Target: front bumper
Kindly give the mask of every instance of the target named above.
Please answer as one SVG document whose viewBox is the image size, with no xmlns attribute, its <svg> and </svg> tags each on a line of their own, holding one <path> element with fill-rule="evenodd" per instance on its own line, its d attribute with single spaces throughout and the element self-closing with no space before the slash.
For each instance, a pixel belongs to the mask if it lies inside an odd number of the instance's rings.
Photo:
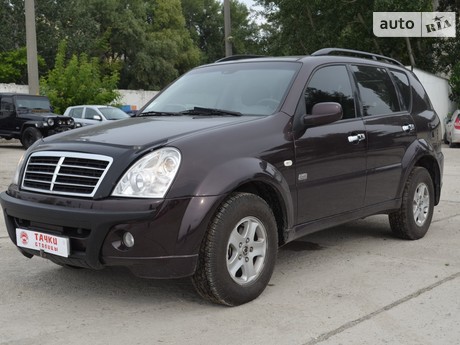
<svg viewBox="0 0 460 345">
<path fill-rule="evenodd" d="M 30 249 L 18 248 L 26 256 L 43 256 L 57 263 L 95 269 L 100 269 L 106 266 L 126 266 L 136 275 L 149 278 L 172 278 L 192 275 L 196 268 L 199 247 L 217 197 L 193 197 L 178 199 L 138 199 L 116 198 L 99 200 L 58 197 L 20 191 L 10 187 L 9 191 L 0 194 L 0 199 L 10 239 L 16 244 L 16 228 L 69 237 L 70 241 L 70 256 L 66 258 Z M 134 236 L 135 244 L 131 249 L 122 245 L 121 238 L 127 230 Z"/>
</svg>

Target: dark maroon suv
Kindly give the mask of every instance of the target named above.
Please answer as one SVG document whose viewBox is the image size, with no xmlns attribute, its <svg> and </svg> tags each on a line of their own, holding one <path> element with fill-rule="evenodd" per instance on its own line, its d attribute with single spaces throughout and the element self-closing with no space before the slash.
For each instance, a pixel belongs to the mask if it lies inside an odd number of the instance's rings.
<svg viewBox="0 0 460 345">
<path fill-rule="evenodd" d="M 98 126 L 91 126 L 39 140 L 25 154 L 11 185 L 0 197 L 10 238 L 26 257 L 41 256 L 61 265 L 100 269 L 106 266 L 126 266 L 137 276 L 149 278 L 169 278 L 191 276 L 197 291 L 210 301 L 234 306 L 250 301 L 258 296 L 268 284 L 275 265 L 278 247 L 312 232 L 375 214 L 388 214 L 391 231 L 398 237 L 414 240 L 423 237 L 430 226 L 434 207 L 440 200 L 443 166 L 441 123 L 424 89 L 413 73 L 393 59 L 367 53 L 334 49 L 324 49 L 305 57 L 253 58 L 219 62 L 194 69 L 180 78 L 159 94 L 132 118 Z"/>
</svg>

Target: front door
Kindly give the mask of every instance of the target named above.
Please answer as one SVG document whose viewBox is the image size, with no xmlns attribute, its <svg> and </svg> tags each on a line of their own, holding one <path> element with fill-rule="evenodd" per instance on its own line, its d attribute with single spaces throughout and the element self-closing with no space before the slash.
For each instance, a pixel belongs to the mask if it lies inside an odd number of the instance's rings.
<svg viewBox="0 0 460 345">
<path fill-rule="evenodd" d="M 316 70 L 310 80 L 305 90 L 304 104 L 300 104 L 300 109 L 304 106 L 305 111 L 299 111 L 309 114 L 314 104 L 321 102 L 337 102 L 341 104 L 343 109 L 343 119 L 334 123 L 307 129 L 295 142 L 297 188 L 298 192 L 298 224 L 310 222 L 349 211 L 359 209 L 363 205 L 366 183 L 366 136 L 364 124 L 361 117 L 357 117 L 355 98 L 346 65 L 329 65 Z"/>
</svg>

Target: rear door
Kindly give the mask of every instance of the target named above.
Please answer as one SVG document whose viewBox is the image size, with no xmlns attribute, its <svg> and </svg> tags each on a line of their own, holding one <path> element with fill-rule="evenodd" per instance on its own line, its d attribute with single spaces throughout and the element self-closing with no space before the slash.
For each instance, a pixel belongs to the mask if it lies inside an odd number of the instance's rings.
<svg viewBox="0 0 460 345">
<path fill-rule="evenodd" d="M 373 205 L 392 200 L 397 197 L 397 192 L 402 176 L 402 160 L 408 148 L 416 138 L 416 130 L 414 121 L 410 113 L 410 88 L 408 78 L 404 72 L 375 66 L 363 65 L 353 65 L 351 67 L 360 96 L 365 129 L 368 143 L 367 162 L 367 173 L 368 171 L 365 205 Z"/>
<path fill-rule="evenodd" d="M 322 102 L 337 102 L 341 104 L 343 109 L 343 119 L 330 124 L 306 129 L 295 142 L 297 187 L 298 193 L 298 223 L 306 223 L 360 208 L 363 204 L 365 192 L 366 178 L 366 145 L 364 124 L 362 118 L 357 116 L 356 110 L 355 97 L 346 65 L 328 65 L 318 69 L 312 74 L 304 93 L 304 99 L 300 102 L 296 116 L 310 114 L 313 105 Z"/>
</svg>

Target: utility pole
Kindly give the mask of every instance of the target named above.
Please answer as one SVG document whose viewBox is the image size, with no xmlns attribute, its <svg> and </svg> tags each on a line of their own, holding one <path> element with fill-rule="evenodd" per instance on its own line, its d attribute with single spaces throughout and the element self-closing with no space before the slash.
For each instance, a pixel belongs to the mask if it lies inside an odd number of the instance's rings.
<svg viewBox="0 0 460 345">
<path fill-rule="evenodd" d="M 38 63 L 37 54 L 36 29 L 35 20 L 35 7 L 34 0 L 25 0 L 25 10 L 26 32 L 27 60 L 28 74 L 28 78 L 29 94 L 38 95 L 39 93 Z"/>
<path fill-rule="evenodd" d="M 231 32 L 231 23 L 230 4 L 230 0 L 224 0 L 224 33 L 225 39 L 224 37 L 225 43 L 225 56 L 230 56 L 234 53 L 232 53 Z"/>
</svg>

